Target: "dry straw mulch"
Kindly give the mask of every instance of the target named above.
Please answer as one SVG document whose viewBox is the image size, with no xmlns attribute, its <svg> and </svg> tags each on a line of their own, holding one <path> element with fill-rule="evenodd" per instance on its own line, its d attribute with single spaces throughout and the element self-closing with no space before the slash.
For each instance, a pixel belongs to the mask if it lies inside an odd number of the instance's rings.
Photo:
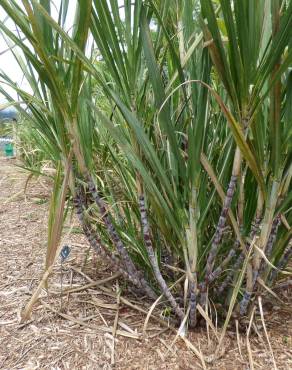
<svg viewBox="0 0 292 370">
<path fill-rule="evenodd" d="M 75 220 L 68 221 L 64 231 L 63 243 L 71 246 L 71 254 L 62 266 L 58 262 L 50 279 L 48 292 L 44 291 L 34 308 L 31 320 L 25 323 L 20 323 L 20 311 L 28 301 L 41 278 L 45 254 L 48 205 L 51 184 L 43 179 L 32 180 L 26 185 L 28 173 L 15 166 L 15 160 L 1 158 L 0 163 L 0 369 L 193 369 L 205 368 L 210 369 L 274 369 L 271 354 L 260 317 L 256 317 L 249 339 L 250 351 L 248 351 L 246 336 L 232 330 L 228 331 L 218 358 L 213 361 L 213 354 L 217 344 L 216 336 L 210 331 L 209 339 L 204 328 L 188 334 L 187 341 L 175 337 L 176 333 L 159 322 L 160 314 L 159 307 L 153 312 L 157 320 L 150 319 L 143 335 L 143 327 L 150 304 L 132 293 L 126 293 L 125 282 L 110 272 L 107 267 L 89 248 L 84 238 L 78 231 L 78 225 Z M 273 352 L 278 369 L 292 369 L 292 323 L 289 293 L 289 287 L 285 284 L 276 292 L 281 296 L 283 303 L 264 297 L 264 317 Z M 194 349 L 202 353 L 202 361 L 193 353 Z"/>
</svg>

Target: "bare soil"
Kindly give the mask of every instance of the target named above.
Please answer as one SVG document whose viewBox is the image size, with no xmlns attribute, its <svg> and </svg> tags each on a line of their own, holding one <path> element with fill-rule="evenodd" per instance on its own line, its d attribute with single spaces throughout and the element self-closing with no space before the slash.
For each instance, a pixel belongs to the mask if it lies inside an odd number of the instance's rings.
<svg viewBox="0 0 292 370">
<path fill-rule="evenodd" d="M 213 356 L 218 342 L 211 330 L 208 337 L 204 328 L 188 334 L 186 340 L 176 337 L 176 333 L 151 318 L 143 335 L 143 327 L 146 315 L 142 310 L 148 311 L 151 303 L 133 296 L 124 289 L 125 283 L 117 279 L 104 263 L 89 248 L 74 219 L 69 220 L 64 230 L 62 245 L 68 244 L 71 248 L 70 257 L 61 265 L 59 260 L 49 281 L 49 290 L 43 292 L 34 307 L 31 319 L 24 323 L 20 323 L 20 312 L 33 294 L 42 276 L 47 238 L 47 221 L 51 183 L 42 179 L 32 179 L 26 184 L 28 173 L 17 167 L 15 160 L 1 158 L 0 163 L 0 369 L 173 369 L 227 369 L 274 369 L 271 351 L 268 344 L 260 317 L 256 316 L 249 340 L 249 347 L 245 334 L 238 334 L 231 328 L 227 333 L 218 357 Z M 286 287 L 277 292 L 282 299 L 282 303 L 269 296 L 263 297 L 265 322 L 277 368 L 285 370 L 292 369 L 292 335 L 291 300 L 291 287 Z M 160 312 L 158 307 L 153 313 L 159 318 Z M 217 333 L 220 337 L 220 328 Z"/>
</svg>

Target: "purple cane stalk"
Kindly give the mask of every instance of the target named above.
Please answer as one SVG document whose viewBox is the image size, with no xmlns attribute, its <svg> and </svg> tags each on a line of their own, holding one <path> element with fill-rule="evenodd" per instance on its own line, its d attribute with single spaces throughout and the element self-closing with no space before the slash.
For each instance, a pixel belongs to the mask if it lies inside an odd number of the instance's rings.
<svg viewBox="0 0 292 370">
<path fill-rule="evenodd" d="M 208 276 L 212 271 L 213 266 L 214 262 L 222 237 L 224 229 L 226 223 L 227 215 L 229 209 L 231 205 L 235 190 L 236 186 L 237 178 L 237 176 L 232 175 L 229 184 L 224 203 L 219 220 L 211 248 L 209 254 L 207 261 L 206 270 L 206 279 Z"/>
<path fill-rule="evenodd" d="M 291 239 L 283 254 L 278 263 L 277 266 L 278 269 L 281 270 L 287 265 L 289 261 L 292 256 L 292 239 Z M 280 271 L 278 271 L 274 269 L 271 273 L 270 280 L 271 283 L 276 279 L 279 272 Z"/>
<path fill-rule="evenodd" d="M 121 266 L 121 262 L 119 258 L 102 245 L 101 241 L 97 234 L 93 230 L 86 222 L 84 218 L 83 211 L 83 207 L 82 200 L 77 196 L 74 200 L 74 206 L 75 206 L 78 219 L 82 227 L 84 233 L 90 245 L 95 251 L 96 253 L 101 255 L 104 258 L 113 266 L 115 270 L 119 271 L 124 277 L 139 288 L 141 289 L 141 285 L 140 281 L 129 275 Z"/>
<path fill-rule="evenodd" d="M 170 303 L 175 312 L 180 319 L 184 319 L 184 313 L 175 300 L 166 283 L 161 273 L 154 251 L 151 238 L 150 231 L 147 214 L 144 195 L 140 195 L 139 198 L 139 204 L 141 219 L 144 241 L 149 258 L 156 279 L 163 293 Z"/>
<path fill-rule="evenodd" d="M 208 284 L 210 284 L 220 275 L 224 268 L 236 254 L 236 250 L 240 244 L 238 240 L 237 242 L 236 240 L 235 245 L 229 252 L 227 256 L 222 262 L 207 278 Z"/>
<path fill-rule="evenodd" d="M 232 282 L 233 278 L 235 272 L 239 270 L 244 261 L 245 255 L 242 251 L 235 263 L 233 270 L 229 272 L 229 273 L 224 280 L 218 290 L 219 295 L 220 293 L 221 295 L 228 285 Z M 254 224 L 252 224 L 250 235 L 250 239 L 253 240 L 257 233 L 258 232 L 261 219 L 262 218 L 258 217 L 255 220 Z M 248 252 L 250 246 L 249 242 L 246 246 Z M 237 241 L 238 245 L 239 247 L 239 241 Z"/>
<path fill-rule="evenodd" d="M 241 316 L 245 315 L 248 305 L 252 296 L 252 293 L 247 291 L 248 290 L 246 290 L 243 296 L 242 300 L 240 304 L 240 314 Z"/>
<path fill-rule="evenodd" d="M 247 291 L 247 289 L 240 304 L 240 315 L 244 315 L 245 314 L 254 289 L 255 284 L 256 286 L 257 279 L 260 273 L 263 268 L 262 264 L 261 267 L 253 272 L 251 291 L 251 292 Z M 265 249 L 266 253 L 270 254 L 272 250 L 274 242 L 275 242 L 277 235 L 278 228 L 280 224 L 281 220 L 280 215 L 278 215 L 273 221 L 270 234 L 268 240 L 267 245 Z"/>
<path fill-rule="evenodd" d="M 277 236 L 278 229 L 281 223 L 281 217 L 279 214 L 274 220 L 272 226 L 270 235 L 268 240 L 266 249 L 265 250 L 266 257 L 269 259 L 271 255 L 273 247 L 275 243 Z M 265 262 L 263 259 L 260 268 L 259 275 L 264 271 L 265 267 Z"/>
<path fill-rule="evenodd" d="M 107 228 L 109 234 L 112 241 L 116 247 L 130 275 L 137 276 L 137 270 L 130 258 L 130 257 L 123 243 L 119 237 L 111 220 L 105 202 L 101 198 L 98 193 L 92 178 L 88 178 L 88 187 L 91 194 L 99 209 L 101 217 L 105 224 Z"/>
<path fill-rule="evenodd" d="M 217 254 L 222 237 L 224 229 L 226 222 L 228 211 L 231 205 L 234 194 L 236 188 L 237 176 L 232 175 L 230 180 L 225 199 L 224 203 L 216 230 L 215 234 L 208 257 L 206 266 L 205 281 L 201 285 L 201 296 L 200 303 L 204 306 L 206 302 L 208 281 L 208 277 L 212 274 L 213 265 Z"/>
<path fill-rule="evenodd" d="M 265 253 L 268 259 L 271 255 L 271 254 L 275 241 L 276 241 L 278 229 L 281 223 L 281 215 L 278 215 L 274 220 L 271 231 L 266 248 Z"/>
<path fill-rule="evenodd" d="M 193 273 L 193 281 L 191 281 L 190 286 L 190 303 L 189 322 L 191 328 L 192 328 L 196 327 L 197 321 L 197 277 L 197 272 Z"/>
<path fill-rule="evenodd" d="M 91 177 L 88 177 L 87 181 L 88 183 L 88 188 L 93 198 L 99 209 L 101 217 L 105 224 L 108 231 L 109 235 L 119 254 L 124 264 L 129 275 L 133 277 L 136 280 L 140 280 L 141 283 L 146 293 L 150 298 L 155 299 L 157 296 L 148 284 L 144 277 L 142 273 L 138 271 L 136 267 L 132 261 L 123 243 L 115 229 L 106 206 L 105 202 L 102 200 L 97 191 L 94 183 Z"/>
</svg>

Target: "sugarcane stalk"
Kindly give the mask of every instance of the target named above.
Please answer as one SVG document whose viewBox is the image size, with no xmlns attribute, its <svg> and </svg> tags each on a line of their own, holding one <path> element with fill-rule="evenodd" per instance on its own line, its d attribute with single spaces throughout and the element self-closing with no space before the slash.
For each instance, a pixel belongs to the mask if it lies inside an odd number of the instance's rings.
<svg viewBox="0 0 292 370">
<path fill-rule="evenodd" d="M 276 239 L 277 237 L 278 227 L 280 226 L 281 220 L 281 216 L 279 213 L 274 219 L 269 237 L 265 251 L 266 256 L 269 260 Z M 263 273 L 265 269 L 265 265 L 266 265 L 264 260 L 262 260 L 259 270 L 257 270 L 253 275 L 252 286 L 253 288 L 256 284 L 258 277 Z M 244 314 L 247 308 L 248 303 L 248 299 L 247 298 L 245 303 L 244 301 L 242 308 L 241 306 L 241 314 Z M 268 277 L 269 266 L 267 266 L 267 270 L 264 278 L 263 279 L 265 282 L 267 275 Z M 258 287 L 259 291 L 260 291 L 261 287 Z M 250 299 L 252 297 L 249 297 L 249 301 Z"/>
<path fill-rule="evenodd" d="M 115 245 L 128 271 L 130 275 L 134 276 L 137 275 L 137 271 L 127 251 L 117 233 L 113 224 L 111 220 L 107 209 L 105 203 L 101 198 L 98 193 L 92 178 L 88 178 L 88 188 L 93 198 L 99 209 L 101 217 L 105 224 L 109 233 L 110 237 Z"/>
<path fill-rule="evenodd" d="M 190 327 L 192 328 L 196 327 L 197 321 L 197 273 L 195 272 L 191 275 L 193 276 L 193 280 L 190 283 L 190 304 L 189 323 Z"/>
<path fill-rule="evenodd" d="M 245 291 L 242 299 L 240 303 L 240 315 L 242 316 L 246 314 L 247 308 L 252 296 L 252 292 L 247 290 Z"/>
<path fill-rule="evenodd" d="M 98 193 L 96 189 L 95 185 L 91 176 L 88 176 L 87 181 L 89 190 L 93 198 L 99 209 L 101 217 L 105 224 L 108 231 L 109 235 L 119 254 L 126 268 L 127 273 L 136 280 L 140 280 L 144 290 L 149 297 L 153 299 L 157 297 L 145 279 L 142 273 L 138 271 L 136 267 L 132 261 L 123 243 L 115 229 L 115 228 L 110 218 L 110 216 L 105 203 L 101 198 Z"/>
<path fill-rule="evenodd" d="M 247 267 L 247 271 L 246 286 L 245 292 L 239 306 L 240 315 L 242 316 L 246 314 L 247 308 L 251 299 L 255 282 L 257 278 L 257 275 L 255 275 L 255 270 L 253 270 L 252 265 L 249 263 Z M 242 255 L 242 259 L 244 259 L 244 255 Z M 250 244 L 249 244 L 248 249 L 249 251 L 250 245 Z"/>
<path fill-rule="evenodd" d="M 155 256 L 151 238 L 149 225 L 146 208 L 144 195 L 143 194 L 139 196 L 139 205 L 144 242 L 155 277 L 163 293 L 170 303 L 174 311 L 178 317 L 182 320 L 184 317 L 184 313 L 175 300 L 162 275 L 158 264 L 156 256 Z"/>
<path fill-rule="evenodd" d="M 273 222 L 271 232 L 268 241 L 266 249 L 266 257 L 269 259 L 271 255 L 273 247 L 275 243 L 277 236 L 278 229 L 281 223 L 281 216 L 280 214 L 276 216 Z M 263 260 L 260 268 L 259 275 L 264 271 L 265 267 L 265 261 Z"/>
<path fill-rule="evenodd" d="M 74 199 L 73 203 L 75 207 L 77 216 L 79 221 L 90 244 L 96 252 L 102 254 L 103 257 L 107 256 L 108 258 L 110 255 L 111 262 L 119 266 L 121 262 L 119 258 L 109 251 L 109 249 L 103 246 L 100 239 L 97 234 L 86 221 L 84 217 L 84 211 L 86 203 L 84 197 L 79 188 L 76 193 L 76 197 Z"/>
<path fill-rule="evenodd" d="M 223 270 L 225 266 L 227 266 L 231 259 L 236 255 L 236 251 L 238 248 L 240 244 L 240 243 L 237 239 L 235 243 L 234 242 L 234 247 L 230 250 L 227 256 L 222 262 L 214 271 L 210 273 L 207 278 L 208 284 L 210 284 L 220 275 Z"/>
<path fill-rule="evenodd" d="M 79 221 L 82 227 L 84 233 L 90 245 L 96 253 L 100 255 L 109 262 L 114 269 L 118 271 L 129 281 L 141 289 L 142 287 L 140 281 L 131 276 L 121 267 L 119 258 L 102 245 L 100 238 L 98 236 L 88 224 L 86 224 L 83 213 L 83 206 L 81 202 L 80 198 L 76 197 L 74 200 L 74 205 L 76 209 L 76 213 Z"/>
<path fill-rule="evenodd" d="M 237 240 L 236 240 L 233 247 L 229 252 L 227 256 L 222 262 L 208 277 L 208 284 L 210 284 L 220 275 L 224 268 L 225 267 L 226 267 L 231 260 L 236 254 L 236 250 L 237 250 L 240 244 L 241 243 Z M 219 289 L 214 288 L 215 293 L 221 293 L 219 290 Z M 222 292 L 225 288 L 226 287 L 222 284 L 220 288 L 222 288 Z M 226 285 L 230 282 L 228 281 L 227 280 Z M 232 280 L 232 276 L 231 274 L 231 278 Z"/>
<path fill-rule="evenodd" d="M 230 271 L 218 289 L 218 293 L 221 295 L 228 285 L 232 282 L 233 278 L 235 272 L 239 270 L 244 260 L 245 256 L 244 252 L 242 251 L 239 256 L 236 262 L 232 271 Z M 251 228 L 250 237 L 249 235 L 250 240 L 253 240 L 257 233 L 258 232 L 261 219 L 260 217 L 256 217 L 255 221 L 252 225 Z M 246 246 L 248 252 L 249 251 L 250 245 L 248 242 Z M 237 240 L 235 246 L 240 244 Z"/>
<path fill-rule="evenodd" d="M 77 218 L 78 216 L 79 221 L 82 226 L 84 233 L 93 249 L 104 258 L 118 271 L 129 281 L 140 289 L 144 289 L 139 279 L 137 279 L 129 274 L 121 265 L 121 261 L 114 253 L 110 252 L 107 248 L 103 246 L 99 237 L 85 221 L 84 219 L 83 208 L 84 201 L 82 199 L 80 192 L 78 192 L 78 196 L 74 199 L 74 204 L 76 208 Z"/>
<path fill-rule="evenodd" d="M 226 222 L 227 214 L 230 207 L 235 190 L 237 180 L 237 176 L 232 175 L 229 184 L 224 203 L 216 230 L 214 238 L 211 247 L 208 257 L 206 266 L 205 281 L 201 285 L 201 295 L 200 302 L 201 306 L 205 306 L 207 295 L 208 277 L 211 276 L 214 263 L 221 240 Z"/>
<path fill-rule="evenodd" d="M 273 223 L 273 214 L 278 200 L 279 182 L 275 180 L 273 183 L 270 198 L 268 205 L 266 209 L 264 218 L 258 243 L 258 246 L 264 253 L 267 246 Z M 252 277 L 252 281 L 247 280 L 247 285 L 246 292 L 251 294 L 247 294 L 247 298 L 244 296 L 240 304 L 240 314 L 243 315 L 245 314 L 255 285 L 259 274 L 261 263 L 261 256 L 258 251 L 255 251 L 253 263 Z"/>
<path fill-rule="evenodd" d="M 205 280 L 201 285 L 201 294 L 200 303 L 203 307 L 206 303 L 208 281 L 208 277 L 212 272 L 213 267 L 214 263 L 219 247 L 222 237 L 224 229 L 226 222 L 228 211 L 231 205 L 233 197 L 235 192 L 238 176 L 240 172 L 241 160 L 241 153 L 239 148 L 237 147 L 235 152 L 235 156 L 233 164 L 232 175 L 229 183 L 220 217 L 216 229 L 215 234 L 207 260 L 205 276 Z"/>
<path fill-rule="evenodd" d="M 232 175 L 230 180 L 225 199 L 224 203 L 216 230 L 214 238 L 211 247 L 208 257 L 206 267 L 205 280 L 201 286 L 201 295 L 200 302 L 201 306 L 204 306 L 206 302 L 207 294 L 208 278 L 212 273 L 213 266 L 222 237 L 224 228 L 226 223 L 227 214 L 230 207 L 235 190 L 237 180 L 237 176 Z"/>
<path fill-rule="evenodd" d="M 269 238 L 266 249 L 266 254 L 267 258 L 269 258 L 271 254 L 277 235 L 278 229 L 281 223 L 281 215 L 279 214 L 274 220 Z"/>
<path fill-rule="evenodd" d="M 83 229 L 84 233 L 88 240 L 91 246 L 96 252 L 96 253 L 100 254 L 104 257 L 109 257 L 112 263 L 116 265 L 119 269 L 121 262 L 119 258 L 109 251 L 109 249 L 103 246 L 100 239 L 97 234 L 86 221 L 84 217 L 84 211 L 85 205 L 84 196 L 83 198 L 79 189 L 76 193 L 76 196 L 73 201 L 76 211 L 77 217 Z"/>
<path fill-rule="evenodd" d="M 237 176 L 232 175 L 230 180 L 225 199 L 224 204 L 219 220 L 213 241 L 209 255 L 207 260 L 206 273 L 206 278 L 212 271 L 213 266 L 216 255 L 222 238 L 224 228 L 226 223 L 227 215 L 229 209 L 232 201 L 235 190 L 237 180 Z"/>
<path fill-rule="evenodd" d="M 234 273 L 239 270 L 244 260 L 244 255 L 242 252 L 234 265 L 233 270 L 231 270 L 223 281 L 218 289 L 218 293 L 220 294 L 224 293 L 223 292 L 232 281 L 233 279 Z"/>
<path fill-rule="evenodd" d="M 292 254 L 292 239 L 291 239 L 289 244 L 285 251 L 283 256 L 280 260 L 278 265 L 278 269 L 282 269 L 287 265 Z"/>
<path fill-rule="evenodd" d="M 292 256 L 292 240 L 291 238 L 283 254 L 278 263 L 277 267 L 280 271 L 282 269 L 288 264 L 289 260 Z M 270 278 L 270 283 L 274 283 L 272 282 L 276 279 L 279 272 L 279 271 L 274 269 L 271 273 Z"/>
<path fill-rule="evenodd" d="M 270 199 L 267 207 L 265 213 L 261 230 L 260 236 L 258 242 L 258 248 L 261 248 L 262 251 L 265 252 L 268 243 L 272 228 L 273 222 L 273 215 L 277 202 L 278 197 L 279 183 L 276 181 L 274 181 L 272 187 Z M 252 279 L 247 279 L 247 284 L 246 291 L 248 294 L 244 296 L 240 304 L 240 314 L 243 315 L 245 314 L 252 295 L 253 290 L 260 272 L 261 260 L 261 256 L 258 251 L 255 251 L 253 260 Z"/>
<path fill-rule="evenodd" d="M 189 323 L 190 327 L 194 328 L 196 326 L 197 320 L 197 270 L 196 272 L 197 266 L 198 247 L 197 224 L 198 207 L 197 202 L 197 187 L 194 185 L 198 182 L 195 179 L 191 191 L 191 197 L 189 205 L 189 229 L 186 230 L 186 235 L 188 252 L 190 272 L 189 275 L 190 280 L 189 289 Z"/>
<path fill-rule="evenodd" d="M 226 222 L 228 211 L 231 205 L 234 194 L 235 193 L 236 185 L 239 173 L 240 173 L 241 157 L 240 149 L 237 146 L 234 160 L 232 174 L 228 187 L 225 198 L 224 203 L 216 230 L 215 234 L 207 260 L 206 271 L 205 277 L 207 277 L 212 271 L 215 258 L 217 254 L 222 237 L 224 229 Z"/>
<path fill-rule="evenodd" d="M 206 267 L 205 280 L 202 285 L 201 292 L 201 297 L 200 302 L 202 306 L 205 305 L 206 301 L 207 292 L 208 278 L 212 273 L 213 266 L 222 237 L 224 228 L 226 223 L 227 214 L 230 207 L 235 190 L 237 180 L 237 176 L 232 175 L 229 184 L 225 199 L 223 208 L 217 226 L 214 238 L 211 247 L 208 257 Z"/>
<path fill-rule="evenodd" d="M 244 171 L 241 174 L 239 181 L 239 188 L 238 207 L 237 205 L 238 213 L 237 217 L 238 219 L 238 224 L 241 228 L 243 224 L 244 211 L 245 197 L 244 186 L 246 173 L 247 167 L 246 167 Z"/>
<path fill-rule="evenodd" d="M 250 263 L 247 264 L 246 275 L 246 288 L 242 299 L 239 305 L 239 309 L 240 313 L 241 316 L 245 315 L 248 306 L 252 297 L 254 282 L 253 277 L 254 279 L 252 264 Z"/>
</svg>

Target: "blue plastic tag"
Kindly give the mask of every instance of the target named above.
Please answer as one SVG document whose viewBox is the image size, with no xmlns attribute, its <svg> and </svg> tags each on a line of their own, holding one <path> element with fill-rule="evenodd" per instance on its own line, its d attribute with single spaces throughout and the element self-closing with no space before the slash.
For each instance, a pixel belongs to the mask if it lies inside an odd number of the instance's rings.
<svg viewBox="0 0 292 370">
<path fill-rule="evenodd" d="M 63 247 L 60 253 L 61 261 L 62 262 L 64 262 L 66 260 L 70 253 L 70 247 L 67 245 L 63 246 Z"/>
</svg>

